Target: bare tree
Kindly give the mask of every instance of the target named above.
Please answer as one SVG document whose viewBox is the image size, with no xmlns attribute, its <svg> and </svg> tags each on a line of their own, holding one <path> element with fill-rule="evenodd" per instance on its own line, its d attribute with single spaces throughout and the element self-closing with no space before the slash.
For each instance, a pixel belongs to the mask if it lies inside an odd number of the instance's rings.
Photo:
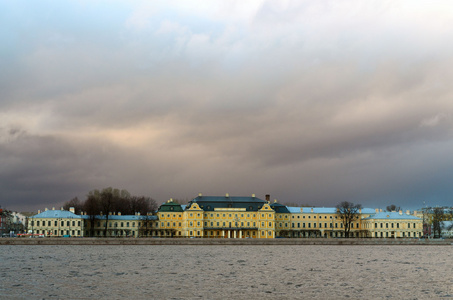
<svg viewBox="0 0 453 300">
<path fill-rule="evenodd" d="M 90 236 L 93 237 L 94 235 L 95 223 L 97 219 L 100 212 L 100 208 L 99 197 L 98 191 L 93 191 L 88 194 L 88 195 L 86 200 L 83 205 L 83 208 L 86 213 L 89 217 L 90 227 Z"/>
<path fill-rule="evenodd" d="M 402 210 L 400 209 L 402 208 L 393 204 L 392 204 L 388 206 L 387 205 L 386 210 L 387 212 L 398 211 Z"/>
<path fill-rule="evenodd" d="M 337 213 L 339 217 L 342 221 L 344 226 L 344 229 L 345 237 L 349 237 L 351 226 L 351 224 L 355 221 L 359 219 L 359 212 L 362 207 L 360 204 L 354 204 L 350 202 L 346 201 L 342 202 L 336 206 L 337 209 Z"/>
<path fill-rule="evenodd" d="M 440 207 L 436 207 L 432 209 L 432 224 L 433 228 L 434 238 L 439 238 L 441 237 L 442 227 L 442 222 L 445 218 L 444 208 Z"/>
<path fill-rule="evenodd" d="M 114 201 L 115 201 L 114 197 L 113 190 L 111 187 L 103 189 L 100 193 L 100 208 L 105 218 L 104 237 L 107 237 L 109 214 L 113 210 L 114 206 Z"/>
<path fill-rule="evenodd" d="M 74 198 L 64 203 L 63 208 L 63 209 L 68 210 L 72 207 L 75 209 L 75 214 L 80 214 L 83 208 L 84 203 L 80 201 L 77 197 Z"/>
</svg>

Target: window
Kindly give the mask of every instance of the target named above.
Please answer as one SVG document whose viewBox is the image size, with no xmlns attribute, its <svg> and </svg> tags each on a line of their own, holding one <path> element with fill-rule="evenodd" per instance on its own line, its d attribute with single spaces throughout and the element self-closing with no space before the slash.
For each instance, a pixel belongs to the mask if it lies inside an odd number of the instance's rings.
<svg viewBox="0 0 453 300">
<path fill-rule="evenodd" d="M 54 223 L 54 226 L 58 226 L 58 222 L 56 220 Z M 80 222 L 80 221 L 79 220 L 79 222 Z"/>
<path fill-rule="evenodd" d="M 315 222 L 313 228 L 316 228 L 316 224 Z"/>
<path fill-rule="evenodd" d="M 272 227 L 272 223 L 270 221 L 269 223 L 269 227 Z M 286 227 L 286 226 L 285 225 L 285 227 Z"/>
<path fill-rule="evenodd" d="M 37 226 L 40 226 L 40 221 L 35 222 L 37 223 Z"/>
</svg>

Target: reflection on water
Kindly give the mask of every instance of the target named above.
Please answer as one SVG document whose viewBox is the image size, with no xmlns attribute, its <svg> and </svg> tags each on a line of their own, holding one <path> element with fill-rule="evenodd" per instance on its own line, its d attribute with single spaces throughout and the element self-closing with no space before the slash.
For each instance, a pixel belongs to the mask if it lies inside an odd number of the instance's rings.
<svg viewBox="0 0 453 300">
<path fill-rule="evenodd" d="M 0 246 L 0 299 L 33 299 L 54 298 L 77 299 L 100 298 L 120 299 L 124 298 L 147 299 L 232 299 L 283 299 L 306 298 L 335 299 L 348 298 L 353 299 L 368 298 L 423 299 L 428 298 L 453 297 L 453 247 L 446 246 L 312 246 Z"/>
</svg>

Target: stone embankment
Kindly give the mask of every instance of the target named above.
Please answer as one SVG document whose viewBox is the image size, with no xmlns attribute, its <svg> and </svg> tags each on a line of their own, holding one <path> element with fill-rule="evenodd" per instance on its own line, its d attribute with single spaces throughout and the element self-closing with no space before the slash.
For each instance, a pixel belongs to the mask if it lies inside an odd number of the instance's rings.
<svg viewBox="0 0 453 300">
<path fill-rule="evenodd" d="M 262 239 L 223 239 L 205 238 L 201 239 L 197 238 L 193 239 L 185 238 L 0 238 L 0 245 L 446 245 L 450 246 L 453 245 L 453 239 L 369 239 L 347 238 L 337 238 L 333 239 L 325 238 L 302 238 L 298 239 L 294 238 Z"/>
</svg>

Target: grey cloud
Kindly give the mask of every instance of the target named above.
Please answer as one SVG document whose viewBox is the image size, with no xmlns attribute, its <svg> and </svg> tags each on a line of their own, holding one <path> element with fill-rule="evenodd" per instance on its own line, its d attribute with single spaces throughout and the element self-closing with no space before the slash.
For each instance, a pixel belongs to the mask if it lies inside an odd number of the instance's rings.
<svg viewBox="0 0 453 300">
<path fill-rule="evenodd" d="M 343 15 L 329 8 L 333 3 L 311 5 L 292 3 L 287 7 L 274 7 L 272 3 L 266 3 L 248 19 L 231 20 L 224 16 L 214 23 L 208 16 L 195 25 L 191 13 L 181 11 L 179 19 L 164 13 L 165 7 L 143 22 L 145 28 L 138 29 L 121 18 L 94 26 L 93 34 L 87 31 L 88 25 L 53 27 L 35 20 L 36 28 L 26 28 L 37 36 L 15 46 L 21 50 L 15 56 L 8 52 L 5 72 L 0 73 L 0 112 L 5 116 L 20 116 L 17 120 L 0 121 L 0 174 L 3 206 L 40 208 L 44 205 L 55 206 L 75 196 L 83 197 L 90 189 L 114 186 L 150 196 L 162 201 L 169 197 L 190 198 L 199 192 L 215 194 L 271 194 L 282 201 L 310 203 L 314 205 L 334 205 L 342 200 L 352 200 L 370 206 L 384 206 L 392 202 L 402 206 L 418 207 L 424 198 L 436 204 L 446 204 L 452 189 L 447 183 L 453 169 L 449 157 L 452 135 L 451 72 L 451 27 L 439 30 L 441 22 L 447 22 L 448 18 L 441 17 L 426 28 L 420 25 L 423 20 L 409 12 L 398 24 L 394 7 L 377 6 L 378 13 L 366 5 Z M 27 122 L 27 116 L 37 116 L 37 121 Z M 340 5 L 338 9 L 344 13 L 348 10 Z"/>
</svg>

